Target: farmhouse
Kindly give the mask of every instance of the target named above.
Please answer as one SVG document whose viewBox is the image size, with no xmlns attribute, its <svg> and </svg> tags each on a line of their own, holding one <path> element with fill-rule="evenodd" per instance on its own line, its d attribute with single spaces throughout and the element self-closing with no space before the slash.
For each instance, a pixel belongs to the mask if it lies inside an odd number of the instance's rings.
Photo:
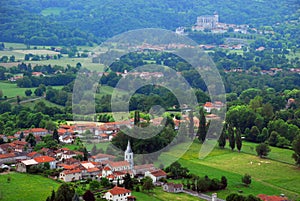
<svg viewBox="0 0 300 201">
<path fill-rule="evenodd" d="M 35 161 L 40 164 L 49 163 L 50 167 L 50 169 L 55 169 L 56 167 L 56 162 L 55 158 L 54 158 L 47 156 L 40 156 L 33 159 L 35 160 Z"/>
<path fill-rule="evenodd" d="M 182 184 L 166 183 L 163 185 L 163 190 L 167 192 L 174 193 L 184 192 L 183 191 L 183 186 Z"/>
<path fill-rule="evenodd" d="M 64 181 L 67 182 L 75 181 L 83 179 L 82 178 L 82 173 L 80 169 L 79 168 L 77 169 L 69 170 L 65 170 L 60 173 L 59 178 L 59 179 Z"/>
<path fill-rule="evenodd" d="M 153 182 L 154 183 L 159 181 L 160 179 L 165 178 L 166 178 L 167 175 L 166 172 L 165 172 L 162 170 L 156 170 L 154 171 L 147 171 L 145 174 L 145 176 L 150 176 L 148 177 L 152 178 Z"/>
<path fill-rule="evenodd" d="M 112 201 L 127 201 L 129 196 L 131 199 L 131 191 L 122 187 L 115 186 L 114 188 L 110 190 L 106 193 L 105 194 L 104 198 L 107 200 Z"/>
</svg>

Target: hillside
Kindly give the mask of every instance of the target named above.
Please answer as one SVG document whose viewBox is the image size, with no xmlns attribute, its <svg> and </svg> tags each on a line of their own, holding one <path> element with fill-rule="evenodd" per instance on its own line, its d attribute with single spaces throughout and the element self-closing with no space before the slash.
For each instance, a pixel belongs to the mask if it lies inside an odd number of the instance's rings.
<svg viewBox="0 0 300 201">
<path fill-rule="evenodd" d="M 274 0 L 271 4 L 265 0 L 250 1 L 236 0 L 215 0 L 211 1 L 207 0 L 183 0 L 179 2 L 171 0 L 153 0 L 149 1 L 135 0 L 122 1 L 116 0 L 99 1 L 95 0 L 79 0 L 75 1 L 69 0 L 35 0 L 31 1 L 21 0 L 2 0 L 0 10 L 1 10 L 0 23 L 0 41 L 9 42 L 18 42 L 33 45 L 81 45 L 97 43 L 109 37 L 125 31 L 139 28 L 158 27 L 173 30 L 179 26 L 188 26 L 194 24 L 198 15 L 211 14 L 216 11 L 219 13 L 221 22 L 240 24 L 250 24 L 257 27 L 264 25 L 272 25 L 289 20 L 299 7 L 299 2 L 296 0 Z"/>
</svg>

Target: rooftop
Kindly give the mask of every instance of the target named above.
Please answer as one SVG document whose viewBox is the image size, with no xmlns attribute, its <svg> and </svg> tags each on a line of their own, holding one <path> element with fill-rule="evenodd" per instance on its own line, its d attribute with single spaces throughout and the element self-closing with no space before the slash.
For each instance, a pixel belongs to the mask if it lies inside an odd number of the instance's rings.
<svg viewBox="0 0 300 201">
<path fill-rule="evenodd" d="M 121 187 L 116 186 L 112 189 L 108 191 L 113 195 L 118 195 L 122 194 L 131 193 L 131 191 L 122 187 Z"/>
</svg>

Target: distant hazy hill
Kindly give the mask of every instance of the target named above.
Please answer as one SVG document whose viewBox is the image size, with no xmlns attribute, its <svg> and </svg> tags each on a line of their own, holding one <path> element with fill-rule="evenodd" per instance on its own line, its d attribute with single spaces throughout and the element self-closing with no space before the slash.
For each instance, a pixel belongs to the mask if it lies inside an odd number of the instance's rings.
<svg viewBox="0 0 300 201">
<path fill-rule="evenodd" d="M 81 45 L 91 42 L 98 42 L 104 39 L 125 31 L 133 29 L 149 27 L 156 27 L 174 30 L 177 26 L 186 26 L 194 24 L 198 15 L 211 14 L 216 11 L 219 13 L 221 22 L 241 24 L 251 24 L 255 26 L 264 25 L 271 25 L 278 22 L 282 22 L 289 18 L 299 7 L 299 0 L 190 0 L 98 0 L 2 0 L 0 7 L 0 41 L 15 42 L 23 42 L 31 44 L 54 45 L 68 45 L 72 44 Z"/>
</svg>

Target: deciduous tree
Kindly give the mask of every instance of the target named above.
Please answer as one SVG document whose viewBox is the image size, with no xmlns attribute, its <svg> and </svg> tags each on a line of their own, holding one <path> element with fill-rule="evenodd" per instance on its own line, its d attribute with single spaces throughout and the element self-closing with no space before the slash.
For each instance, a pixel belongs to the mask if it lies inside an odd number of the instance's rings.
<svg viewBox="0 0 300 201">
<path fill-rule="evenodd" d="M 256 149 L 257 155 L 262 158 L 267 156 L 268 154 L 271 150 L 267 144 L 266 143 L 262 143 L 258 145 L 257 144 Z"/>
</svg>

